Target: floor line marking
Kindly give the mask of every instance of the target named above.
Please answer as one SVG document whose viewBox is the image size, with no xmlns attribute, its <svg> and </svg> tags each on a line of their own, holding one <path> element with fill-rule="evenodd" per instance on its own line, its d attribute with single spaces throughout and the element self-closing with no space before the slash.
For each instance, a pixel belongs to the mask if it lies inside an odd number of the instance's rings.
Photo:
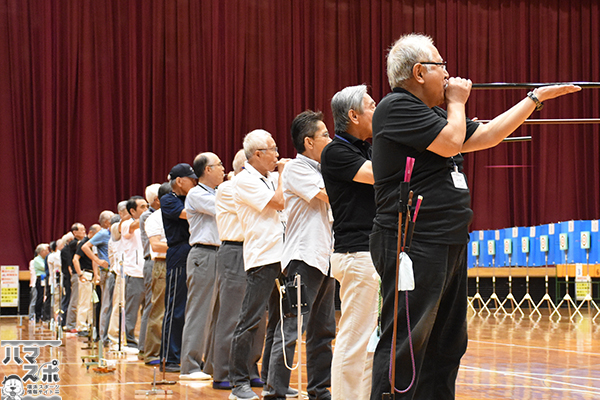
<svg viewBox="0 0 600 400">
<path fill-rule="evenodd" d="M 498 384 L 488 383 L 484 384 L 472 383 L 466 383 L 456 382 L 457 386 L 467 386 L 471 387 L 476 386 L 483 386 L 487 388 L 511 388 L 534 389 L 540 389 L 552 391 L 559 391 L 563 392 L 567 391 L 570 393 L 576 392 L 577 393 L 597 395 L 600 394 L 600 390 L 592 391 L 575 389 L 571 388 L 560 388 L 544 386 L 536 386 L 518 385 Z"/>
<path fill-rule="evenodd" d="M 532 349 L 545 350 L 573 353 L 581 355 L 594 356 L 599 356 L 600 358 L 600 353 L 595 353 L 583 352 L 572 350 L 559 349 L 548 347 L 531 346 L 521 345 L 510 343 L 491 342 L 475 340 L 469 340 L 469 342 L 494 345 L 499 345 L 511 347 L 516 347 Z"/>
<path fill-rule="evenodd" d="M 560 385 L 564 385 L 588 389 L 598 390 L 597 394 L 600 394 L 600 389 L 590 386 L 573 383 L 550 379 L 545 378 L 545 379 L 524 375 L 524 376 L 520 373 L 504 371 L 496 370 L 492 370 L 475 367 L 466 367 L 473 370 L 477 370 L 485 372 L 517 377 L 525 379 L 530 379 L 538 381 L 542 381 L 546 386 L 546 382 L 559 384 Z M 582 377 L 577 379 L 587 379 Z M 553 376 L 552 374 L 547 376 Z"/>
</svg>

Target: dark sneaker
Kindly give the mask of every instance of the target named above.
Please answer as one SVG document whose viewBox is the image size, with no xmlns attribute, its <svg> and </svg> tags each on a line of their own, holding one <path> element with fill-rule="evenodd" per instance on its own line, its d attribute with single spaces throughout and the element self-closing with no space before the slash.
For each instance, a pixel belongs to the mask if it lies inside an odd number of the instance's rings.
<svg viewBox="0 0 600 400">
<path fill-rule="evenodd" d="M 232 385 L 231 384 L 229 381 L 213 381 L 212 387 L 214 388 L 212 389 L 225 390 L 230 390 L 232 389 Z"/>
</svg>

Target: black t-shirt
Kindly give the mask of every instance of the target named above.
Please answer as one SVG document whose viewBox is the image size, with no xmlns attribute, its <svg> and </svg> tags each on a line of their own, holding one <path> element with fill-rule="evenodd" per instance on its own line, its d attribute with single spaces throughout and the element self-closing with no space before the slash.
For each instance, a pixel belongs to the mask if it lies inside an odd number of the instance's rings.
<svg viewBox="0 0 600 400">
<path fill-rule="evenodd" d="M 334 251 L 338 253 L 369 251 L 369 234 L 371 233 L 375 211 L 374 191 L 372 185 L 359 183 L 352 180 L 364 162 L 371 159 L 371 145 L 345 132 L 338 132 L 332 142 L 325 147 L 321 155 L 321 170 L 334 217 L 333 228 L 335 240 Z"/>
<path fill-rule="evenodd" d="M 398 186 L 404 179 L 406 157 L 416 158 L 409 187 L 414 191 L 414 206 L 418 195 L 422 195 L 423 199 L 415 227 L 414 240 L 446 244 L 463 244 L 468 242 L 468 227 L 472 218 L 469 189 L 456 188 L 451 174 L 456 168 L 462 173 L 463 158 L 461 154 L 447 158 L 438 155 L 426 149 L 434 140 L 447 123 L 447 112 L 439 107 L 430 108 L 414 95 L 404 89 L 396 88 L 379 103 L 373 117 L 373 165 L 377 211 L 374 223 L 378 226 L 389 229 L 397 230 L 398 218 Z M 468 119 L 465 141 L 472 136 L 479 124 Z"/>
<path fill-rule="evenodd" d="M 77 239 L 73 239 L 66 245 L 65 245 L 61 251 L 61 271 L 65 274 L 69 275 L 68 267 L 72 267 L 72 259 L 76 251 L 78 242 Z"/>
<path fill-rule="evenodd" d="M 92 260 L 83 252 L 82 247 L 89 239 L 87 236 L 78 243 L 76 252 L 75 254 L 80 256 L 79 261 L 82 271 L 93 271 L 92 262 Z"/>
</svg>

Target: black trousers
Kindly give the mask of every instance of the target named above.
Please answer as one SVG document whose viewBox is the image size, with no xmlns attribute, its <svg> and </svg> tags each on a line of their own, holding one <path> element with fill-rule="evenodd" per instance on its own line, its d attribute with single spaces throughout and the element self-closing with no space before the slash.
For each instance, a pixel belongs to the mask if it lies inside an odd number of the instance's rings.
<svg viewBox="0 0 600 400">
<path fill-rule="evenodd" d="M 316 268 L 310 266 L 303 261 L 291 260 L 286 270 L 287 276 L 291 278 L 298 273 L 306 287 L 306 296 L 304 300 L 309 306 L 310 312 L 303 317 L 302 331 L 306 333 L 306 355 L 304 361 L 307 367 L 307 390 L 310 400 L 332 399 L 328 389 L 331 384 L 332 341 L 335 337 L 335 309 L 334 305 L 335 283 L 333 278 L 324 275 Z M 286 399 L 286 394 L 290 382 L 291 372 L 286 366 L 286 362 L 291 367 L 294 361 L 297 335 L 297 317 L 284 317 L 283 322 L 284 341 L 282 336 L 281 321 L 277 322 L 271 354 L 267 384 L 270 392 L 264 399 Z M 286 359 L 282 355 L 285 347 Z"/>
<path fill-rule="evenodd" d="M 38 275 L 36 281 L 36 294 L 37 292 L 35 307 L 35 316 L 36 322 L 42 321 L 43 314 L 43 309 L 45 290 L 44 292 L 45 286 L 45 281 L 43 286 L 42 284 L 42 280 L 40 275 Z"/>
<path fill-rule="evenodd" d="M 412 387 L 404 394 L 396 394 L 392 399 L 446 400 L 455 398 L 455 382 L 461 359 L 467 348 L 467 245 L 444 245 L 418 242 L 413 240 L 409 254 L 413 262 L 415 290 L 408 292 L 408 302 L 410 322 L 415 359 L 416 379 Z M 370 249 L 375 267 L 381 277 L 383 302 L 381 319 L 382 327 L 382 336 L 374 356 L 371 400 L 382 400 L 382 393 L 390 393 L 389 375 L 394 303 L 397 238 L 397 232 L 375 227 L 370 238 Z M 413 365 L 411 360 L 407 326 L 405 292 L 400 292 L 399 297 L 395 387 L 399 390 L 404 390 L 412 383 Z"/>
<path fill-rule="evenodd" d="M 59 289 L 64 291 L 62 294 L 62 298 L 60 307 L 62 311 L 60 314 L 61 322 L 61 326 L 65 327 L 66 323 L 66 318 L 69 306 L 71 294 L 71 275 L 68 270 L 68 267 L 62 270 L 63 277 L 62 282 L 63 287 Z"/>
</svg>

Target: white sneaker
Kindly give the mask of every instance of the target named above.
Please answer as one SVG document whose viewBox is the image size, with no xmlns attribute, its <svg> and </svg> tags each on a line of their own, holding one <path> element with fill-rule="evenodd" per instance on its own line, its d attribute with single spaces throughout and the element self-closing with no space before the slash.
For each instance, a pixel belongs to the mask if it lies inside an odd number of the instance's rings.
<svg viewBox="0 0 600 400">
<path fill-rule="evenodd" d="M 127 346 L 123 346 L 125 347 L 122 347 L 122 351 L 128 354 L 138 354 L 139 352 L 140 351 L 136 348 Z"/>
<path fill-rule="evenodd" d="M 182 380 L 210 380 L 212 379 L 211 375 L 205 373 L 201 371 L 197 371 L 189 374 L 182 374 L 178 377 Z"/>
</svg>

